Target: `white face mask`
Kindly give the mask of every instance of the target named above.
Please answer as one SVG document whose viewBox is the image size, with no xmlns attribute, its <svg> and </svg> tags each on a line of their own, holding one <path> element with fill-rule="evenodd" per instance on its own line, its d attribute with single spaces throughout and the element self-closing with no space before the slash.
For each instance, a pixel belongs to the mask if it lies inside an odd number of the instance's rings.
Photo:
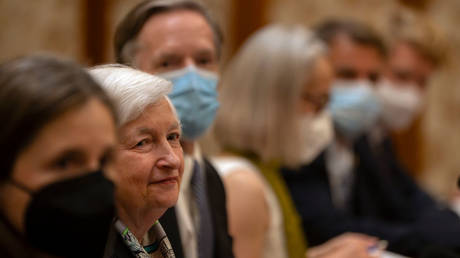
<svg viewBox="0 0 460 258">
<path fill-rule="evenodd" d="M 309 115 L 305 116 L 301 119 L 300 124 L 302 138 L 301 143 L 302 145 L 300 149 L 301 151 L 300 156 L 301 164 L 308 164 L 316 158 L 332 141 L 334 136 L 334 132 L 332 120 L 330 113 L 327 111 L 322 111 L 321 113 L 315 116 Z"/>
<path fill-rule="evenodd" d="M 423 94 L 415 85 L 397 85 L 385 80 L 378 85 L 376 91 L 381 101 L 383 107 L 382 118 L 384 125 L 388 127 L 391 130 L 399 130 L 407 128 L 411 124 L 414 119 L 420 112 L 423 106 L 424 99 Z"/>
</svg>

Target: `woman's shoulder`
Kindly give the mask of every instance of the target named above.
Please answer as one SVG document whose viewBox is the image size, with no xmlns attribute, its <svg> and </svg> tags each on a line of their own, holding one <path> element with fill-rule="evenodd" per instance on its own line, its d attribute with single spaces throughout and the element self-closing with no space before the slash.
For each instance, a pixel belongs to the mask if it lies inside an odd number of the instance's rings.
<svg viewBox="0 0 460 258">
<path fill-rule="evenodd" d="M 219 174 L 223 177 L 227 176 L 234 173 L 259 173 L 255 165 L 250 162 L 249 160 L 239 156 L 227 155 L 223 156 L 215 156 L 210 159 L 211 162 L 215 167 Z"/>
<path fill-rule="evenodd" d="M 211 161 L 222 178 L 224 182 L 226 188 L 231 187 L 237 189 L 241 192 L 251 193 L 263 196 L 265 191 L 264 181 L 259 171 L 256 166 L 249 161 L 249 160 L 239 156 L 220 156 L 211 158 Z"/>
</svg>

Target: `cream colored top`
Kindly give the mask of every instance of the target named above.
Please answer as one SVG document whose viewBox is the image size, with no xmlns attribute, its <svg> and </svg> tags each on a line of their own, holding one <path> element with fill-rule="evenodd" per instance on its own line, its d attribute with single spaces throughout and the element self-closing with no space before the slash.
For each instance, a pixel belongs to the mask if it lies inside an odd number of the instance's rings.
<svg viewBox="0 0 460 258">
<path fill-rule="evenodd" d="M 287 258 L 287 254 L 282 212 L 276 196 L 268 183 L 255 166 L 247 160 L 239 157 L 216 157 L 210 160 L 222 178 L 224 178 L 233 172 L 244 169 L 244 170 L 253 172 L 261 181 L 264 187 L 264 193 L 270 214 L 270 219 L 264 243 L 264 258 Z"/>
</svg>

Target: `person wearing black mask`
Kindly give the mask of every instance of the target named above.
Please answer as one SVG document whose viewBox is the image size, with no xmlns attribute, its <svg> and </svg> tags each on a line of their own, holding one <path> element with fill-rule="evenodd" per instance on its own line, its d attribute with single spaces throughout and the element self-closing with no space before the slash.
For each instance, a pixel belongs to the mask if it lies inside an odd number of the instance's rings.
<svg viewBox="0 0 460 258">
<path fill-rule="evenodd" d="M 114 195 L 113 174 L 109 168 L 114 146 L 116 145 L 115 113 L 111 103 L 101 88 L 84 70 L 74 63 L 45 56 L 31 56 L 12 60 L 0 65 L 0 118 L 2 122 L 0 133 L 1 158 L 0 165 L 0 257 L 102 257 L 111 223 L 115 214 Z"/>
</svg>

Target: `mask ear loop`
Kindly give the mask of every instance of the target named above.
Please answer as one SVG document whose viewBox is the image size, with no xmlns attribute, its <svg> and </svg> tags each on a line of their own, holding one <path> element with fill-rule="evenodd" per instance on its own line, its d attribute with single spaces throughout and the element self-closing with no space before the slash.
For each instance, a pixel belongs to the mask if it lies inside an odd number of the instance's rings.
<svg viewBox="0 0 460 258">
<path fill-rule="evenodd" d="M 29 188 L 27 187 L 23 184 L 11 178 L 9 179 L 9 183 L 10 183 L 14 186 L 23 191 L 31 195 L 33 195 L 34 191 L 33 191 Z"/>
</svg>

